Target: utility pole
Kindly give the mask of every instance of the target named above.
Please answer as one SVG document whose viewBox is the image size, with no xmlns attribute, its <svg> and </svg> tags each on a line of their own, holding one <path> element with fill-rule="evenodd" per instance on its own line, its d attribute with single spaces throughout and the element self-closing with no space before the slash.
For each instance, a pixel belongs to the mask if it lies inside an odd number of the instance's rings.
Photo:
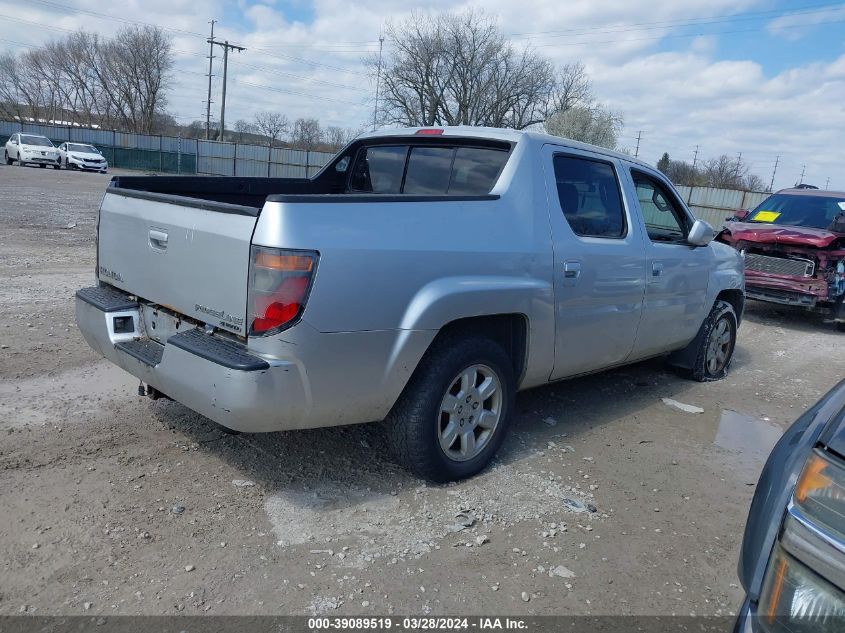
<svg viewBox="0 0 845 633">
<path fill-rule="evenodd" d="M 769 191 L 773 191 L 773 187 L 775 176 L 779 162 L 779 156 L 780 155 L 776 156 L 776 162 L 775 162 L 772 176 L 770 184 Z"/>
<path fill-rule="evenodd" d="M 637 142 L 636 148 L 635 151 L 635 157 L 638 157 L 638 153 L 640 144 L 642 131 L 638 131 Z"/>
<path fill-rule="evenodd" d="M 825 188 L 826 191 L 829 187 L 830 177 L 828 177 L 826 181 Z"/>
<path fill-rule="evenodd" d="M 380 33 L 379 42 L 379 53 L 377 71 L 377 78 L 374 109 L 373 120 L 373 130 L 375 130 L 377 125 L 377 118 L 379 97 L 380 81 L 384 37 Z"/>
<path fill-rule="evenodd" d="M 697 144 L 695 148 L 694 157 L 692 167 L 695 168 L 697 162 L 697 158 L 699 151 L 699 145 Z"/>
<path fill-rule="evenodd" d="M 802 164 L 802 170 L 798 185 L 803 183 L 803 177 L 804 179 L 806 165 L 804 164 Z"/>
<path fill-rule="evenodd" d="M 206 140 L 209 140 L 210 136 L 210 111 L 211 101 L 212 75 L 213 52 L 214 32 L 214 25 L 216 20 L 210 20 L 211 28 L 210 38 L 207 40 L 210 45 L 208 58 L 209 60 L 208 83 L 207 105 L 206 110 Z"/>
<path fill-rule="evenodd" d="M 224 48 L 224 65 L 222 91 L 221 113 L 220 122 L 220 135 L 219 140 L 224 140 L 225 122 L 225 112 L 226 96 L 227 76 L 228 54 L 230 49 L 240 52 L 246 49 L 240 46 L 229 44 L 228 40 L 222 43 L 212 40 L 212 45 L 216 44 Z"/>
</svg>

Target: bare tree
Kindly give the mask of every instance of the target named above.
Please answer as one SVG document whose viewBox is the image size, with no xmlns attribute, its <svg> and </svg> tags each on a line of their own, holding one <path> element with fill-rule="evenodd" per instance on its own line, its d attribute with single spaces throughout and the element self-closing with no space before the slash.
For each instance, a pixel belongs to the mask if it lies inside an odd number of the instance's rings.
<svg viewBox="0 0 845 633">
<path fill-rule="evenodd" d="M 275 142 L 289 129 L 289 123 L 288 119 L 285 115 L 278 112 L 265 111 L 254 114 L 255 124 L 259 131 L 269 139 L 268 145 L 272 147 Z"/>
<path fill-rule="evenodd" d="M 499 31 L 493 19 L 480 11 L 470 10 L 460 14 L 444 13 L 433 15 L 417 13 L 397 24 L 389 25 L 386 34 L 395 52 L 387 59 L 381 73 L 383 88 L 382 123 L 416 126 L 433 125 L 482 125 L 522 129 L 544 121 L 559 99 L 554 69 L 550 62 L 527 48 L 519 50 L 512 46 Z M 370 68 L 376 72 L 376 59 L 370 59 Z"/>
<path fill-rule="evenodd" d="M 243 138 L 244 134 L 253 133 L 255 129 L 254 125 L 243 119 L 239 119 L 235 121 L 234 128 L 238 136 L 238 142 L 243 142 Z"/>
<path fill-rule="evenodd" d="M 357 136 L 358 132 L 347 128 L 332 125 L 326 126 L 323 130 L 323 144 L 329 151 L 337 151 L 346 145 Z"/>
<path fill-rule="evenodd" d="M 618 138 L 624 124 L 622 116 L 600 106 L 586 106 L 576 105 L 552 115 L 545 123 L 546 131 L 551 134 L 611 149 L 616 149 L 618 142 Z"/>
<path fill-rule="evenodd" d="M 722 155 L 717 158 L 711 158 L 703 163 L 702 172 L 706 186 L 717 188 L 736 189 L 743 189 L 745 180 L 749 173 L 749 168 L 740 159 L 732 158 L 727 155 Z"/>
<path fill-rule="evenodd" d="M 173 62 L 170 39 L 161 28 L 147 26 L 123 28 L 113 39 L 103 40 L 94 35 L 83 32 L 72 33 L 63 39 L 19 54 L 0 56 L 0 100 L 4 113 L 23 118 L 115 127 L 135 132 L 152 133 L 160 123 L 168 124 L 164 116 Z"/>
<path fill-rule="evenodd" d="M 558 74 L 557 86 L 552 96 L 549 111 L 553 113 L 563 112 L 579 105 L 588 105 L 593 102 L 592 83 L 587 74 L 583 63 L 579 62 L 565 64 Z"/>
<path fill-rule="evenodd" d="M 318 119 L 314 118 L 299 118 L 294 123 L 291 138 L 291 143 L 295 148 L 310 151 L 316 150 L 323 140 L 323 133 Z"/>
<path fill-rule="evenodd" d="M 750 173 L 746 176 L 743 188 L 748 191 L 757 192 L 767 192 L 769 185 L 762 178 L 755 174 Z"/>
</svg>

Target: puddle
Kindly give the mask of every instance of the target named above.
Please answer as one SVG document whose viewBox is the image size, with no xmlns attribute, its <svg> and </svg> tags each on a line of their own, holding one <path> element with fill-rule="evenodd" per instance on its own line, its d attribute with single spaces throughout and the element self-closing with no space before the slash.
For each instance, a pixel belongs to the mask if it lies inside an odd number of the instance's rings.
<svg viewBox="0 0 845 633">
<path fill-rule="evenodd" d="M 780 427 L 767 421 L 730 410 L 723 410 L 714 443 L 718 446 L 731 452 L 749 457 L 762 464 L 766 459 L 783 432 Z"/>
<path fill-rule="evenodd" d="M 133 398 L 137 392 L 138 379 L 107 361 L 102 361 L 91 366 L 76 368 L 51 376 L 39 376 L 34 378 L 0 383 L 0 428 L 13 428 L 28 425 L 63 424 L 73 420 L 83 421 L 89 417 L 101 414 L 105 409 L 105 403 L 112 400 Z"/>
</svg>

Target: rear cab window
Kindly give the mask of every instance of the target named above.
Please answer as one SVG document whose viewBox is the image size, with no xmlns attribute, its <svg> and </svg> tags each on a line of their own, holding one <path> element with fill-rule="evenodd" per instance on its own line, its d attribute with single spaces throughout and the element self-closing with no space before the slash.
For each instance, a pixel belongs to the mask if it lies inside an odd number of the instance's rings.
<svg viewBox="0 0 845 633">
<path fill-rule="evenodd" d="M 359 148 L 353 163 L 347 189 L 351 193 L 361 193 L 434 196 L 481 196 L 489 194 L 508 159 L 510 146 L 504 143 L 495 147 L 465 145 L 451 139 L 447 142 L 417 144 L 409 142 L 392 145 L 372 145 Z"/>
</svg>

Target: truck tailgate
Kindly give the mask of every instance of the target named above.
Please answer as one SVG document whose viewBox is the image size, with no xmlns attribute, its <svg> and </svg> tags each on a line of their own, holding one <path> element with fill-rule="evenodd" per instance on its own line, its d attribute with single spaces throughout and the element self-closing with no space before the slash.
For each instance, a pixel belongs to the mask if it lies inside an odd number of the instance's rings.
<svg viewBox="0 0 845 633">
<path fill-rule="evenodd" d="M 104 197 L 100 212 L 98 238 L 98 275 L 100 280 L 152 302 L 168 307 L 182 314 L 244 336 L 246 332 L 245 324 L 251 239 L 258 213 L 256 208 L 181 198 L 170 195 L 109 188 Z"/>
</svg>

